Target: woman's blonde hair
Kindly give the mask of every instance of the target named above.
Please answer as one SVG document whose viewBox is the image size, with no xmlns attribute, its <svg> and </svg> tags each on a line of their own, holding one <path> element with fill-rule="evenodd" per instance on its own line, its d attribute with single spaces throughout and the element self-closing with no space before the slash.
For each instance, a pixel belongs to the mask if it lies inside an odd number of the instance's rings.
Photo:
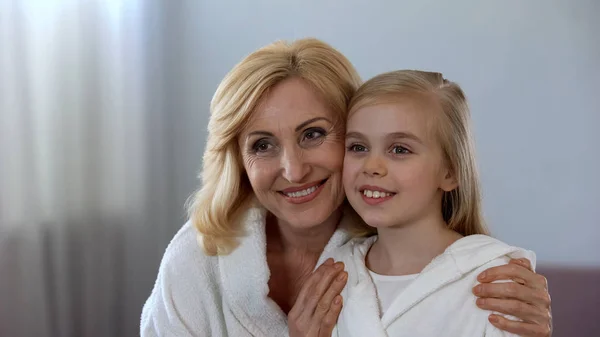
<svg viewBox="0 0 600 337">
<path fill-rule="evenodd" d="M 458 187 L 449 192 L 444 192 L 442 203 L 442 213 L 448 227 L 465 236 L 475 234 L 488 234 L 482 214 L 480 185 L 475 156 L 475 152 L 470 123 L 470 112 L 465 94 L 457 83 L 446 80 L 441 73 L 410 70 L 401 70 L 381 74 L 367 81 L 358 89 L 349 106 L 349 115 L 361 108 L 385 102 L 391 102 L 404 98 L 419 98 L 432 99 L 441 110 L 437 117 L 437 134 L 445 159 L 458 183 Z"/>
<path fill-rule="evenodd" d="M 247 56 L 228 73 L 217 88 L 211 103 L 207 142 L 203 158 L 203 165 L 201 176 L 202 186 L 190 199 L 188 209 L 190 220 L 199 232 L 199 238 L 206 253 L 210 255 L 222 255 L 230 253 L 238 244 L 238 238 L 245 233 L 241 223 L 242 217 L 251 206 L 253 192 L 244 170 L 237 139 L 258 103 L 272 87 L 284 80 L 293 77 L 301 78 L 312 86 L 315 91 L 322 96 L 339 118 L 339 122 L 346 124 L 348 103 L 361 82 L 359 75 L 347 58 L 329 45 L 317 39 L 309 38 L 294 41 L 290 43 L 279 41 L 264 47 Z"/>
</svg>

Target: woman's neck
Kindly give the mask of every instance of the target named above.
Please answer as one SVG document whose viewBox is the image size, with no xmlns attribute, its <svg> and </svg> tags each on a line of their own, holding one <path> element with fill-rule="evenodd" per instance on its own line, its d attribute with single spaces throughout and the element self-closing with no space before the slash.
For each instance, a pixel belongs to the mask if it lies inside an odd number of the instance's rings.
<svg viewBox="0 0 600 337">
<path fill-rule="evenodd" d="M 443 253 L 447 247 L 463 236 L 448 228 L 441 214 L 436 213 L 422 219 L 406 224 L 378 229 L 378 238 L 369 251 L 366 259 L 367 267 L 374 272 L 383 275 L 406 275 L 418 273 L 437 256 Z"/>
<path fill-rule="evenodd" d="M 305 229 L 298 229 L 293 227 L 269 213 L 267 217 L 267 247 L 269 251 L 276 251 L 284 253 L 293 252 L 320 255 L 338 226 L 342 214 L 341 209 L 338 209 L 324 222 L 316 226 Z"/>
<path fill-rule="evenodd" d="M 269 288 L 269 297 L 275 301 L 286 314 L 291 310 L 302 287 L 316 266 L 318 259 L 338 226 L 342 214 L 341 209 L 336 211 L 323 223 L 313 228 L 307 229 L 295 229 L 270 214 L 267 219 L 267 263 L 270 271 Z"/>
</svg>

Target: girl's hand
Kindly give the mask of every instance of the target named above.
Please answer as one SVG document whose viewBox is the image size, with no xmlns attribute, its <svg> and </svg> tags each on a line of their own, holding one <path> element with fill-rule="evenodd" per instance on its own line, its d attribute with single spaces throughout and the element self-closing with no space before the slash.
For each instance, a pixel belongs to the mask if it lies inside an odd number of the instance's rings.
<svg viewBox="0 0 600 337">
<path fill-rule="evenodd" d="M 512 260 L 506 265 L 494 267 L 484 271 L 477 278 L 482 283 L 473 288 L 474 294 L 478 297 L 477 302 L 478 307 L 491 311 L 495 311 L 520 318 L 523 321 L 513 321 L 499 315 L 489 315 L 490 323 L 502 330 L 526 337 L 550 337 L 552 333 L 551 301 L 546 278 L 532 271 L 530 260 L 522 258 Z M 511 280 L 515 282 L 501 283 L 490 283 L 497 280 Z"/>
<path fill-rule="evenodd" d="M 342 262 L 334 263 L 332 259 L 329 259 L 317 268 L 304 284 L 294 305 L 288 315 L 288 324 L 290 337 L 330 337 L 335 326 L 342 307 L 342 298 L 340 294 L 347 281 L 347 273 L 343 271 L 344 267 Z"/>
</svg>

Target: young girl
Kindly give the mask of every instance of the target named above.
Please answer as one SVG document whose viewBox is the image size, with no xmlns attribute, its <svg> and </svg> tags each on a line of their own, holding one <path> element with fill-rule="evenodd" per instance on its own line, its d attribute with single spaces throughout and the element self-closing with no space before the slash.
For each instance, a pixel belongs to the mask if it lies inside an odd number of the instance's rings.
<svg viewBox="0 0 600 337">
<path fill-rule="evenodd" d="M 364 221 L 379 231 L 377 236 L 352 241 L 334 254 L 333 259 L 344 261 L 348 275 L 348 282 L 342 293 L 344 304 L 333 336 L 458 336 L 503 336 L 512 335 L 494 327 L 486 318 L 490 313 L 478 308 L 472 290 L 477 283 L 477 275 L 487 268 L 505 264 L 512 258 L 527 257 L 535 265 L 535 256 L 532 252 L 508 245 L 488 236 L 481 213 L 480 191 L 470 127 L 469 111 L 464 93 L 458 85 L 445 79 L 438 73 L 402 70 L 379 75 L 362 85 L 351 102 L 347 130 L 343 181 L 348 200 Z"/>
</svg>

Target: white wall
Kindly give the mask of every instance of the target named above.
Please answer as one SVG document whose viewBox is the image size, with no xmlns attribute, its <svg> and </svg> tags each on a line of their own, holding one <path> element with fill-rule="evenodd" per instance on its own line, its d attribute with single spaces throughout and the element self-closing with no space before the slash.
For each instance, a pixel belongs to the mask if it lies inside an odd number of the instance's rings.
<svg viewBox="0 0 600 337">
<path fill-rule="evenodd" d="M 170 3 L 186 7 L 184 16 L 173 16 L 168 20 L 171 54 L 166 61 L 175 72 L 167 76 L 171 93 L 166 107 L 173 110 L 173 126 L 179 135 L 172 145 L 177 163 L 177 203 L 181 204 L 197 185 L 196 175 L 201 160 L 210 99 L 220 80 L 233 65 L 251 51 L 275 40 L 314 36 L 329 42 L 350 58 L 365 79 L 380 72 L 402 68 L 436 70 L 462 85 L 471 101 L 485 196 L 485 212 L 495 235 L 503 240 L 535 250 L 542 263 L 600 266 L 600 135 L 596 130 L 600 124 L 600 24 L 596 17 L 600 12 L 600 2 L 594 0 L 564 1 L 551 0 L 467 1 L 318 1 L 282 1 L 264 0 L 234 1 L 191 1 Z"/>
</svg>

